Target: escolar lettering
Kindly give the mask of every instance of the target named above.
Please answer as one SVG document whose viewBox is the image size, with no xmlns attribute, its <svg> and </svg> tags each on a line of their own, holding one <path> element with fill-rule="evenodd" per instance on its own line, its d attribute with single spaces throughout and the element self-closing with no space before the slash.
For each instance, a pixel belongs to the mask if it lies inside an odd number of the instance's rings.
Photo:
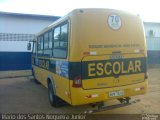
<svg viewBox="0 0 160 120">
<path fill-rule="evenodd" d="M 119 61 L 111 62 L 107 61 L 106 63 L 100 63 L 102 62 L 96 63 L 89 63 L 88 66 L 88 75 L 89 77 L 100 76 L 106 75 L 107 76 L 114 74 L 125 74 L 134 73 L 141 72 L 141 61 L 139 60 L 131 61 L 130 59 L 130 61 L 125 63 L 124 61 L 118 62 Z"/>
<path fill-rule="evenodd" d="M 45 69 L 49 69 L 49 61 L 41 60 L 39 60 L 39 66 Z"/>
</svg>

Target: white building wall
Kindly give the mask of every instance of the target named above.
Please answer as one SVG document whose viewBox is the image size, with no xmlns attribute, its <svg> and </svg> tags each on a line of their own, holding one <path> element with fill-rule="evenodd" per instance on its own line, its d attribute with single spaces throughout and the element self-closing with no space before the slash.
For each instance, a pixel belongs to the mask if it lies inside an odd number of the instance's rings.
<svg viewBox="0 0 160 120">
<path fill-rule="evenodd" d="M 144 23 L 145 33 L 148 38 L 148 36 L 151 37 L 160 37 L 160 23 Z M 153 36 L 150 36 L 150 31 L 153 30 Z"/>
<path fill-rule="evenodd" d="M 53 20 L 46 20 L 35 18 L 37 19 L 26 17 L 22 17 L 6 16 L 0 16 L 0 33 L 21 33 L 30 34 L 34 34 L 38 32 L 53 22 Z"/>
<path fill-rule="evenodd" d="M 28 41 L 0 41 L 0 52 L 31 52 L 31 50 L 27 50 L 27 47 Z"/>
<path fill-rule="evenodd" d="M 36 33 L 39 32 L 50 24 L 59 17 L 50 16 L 36 15 L 28 15 L 24 14 L 10 13 L 0 12 L 0 71 L 7 70 L 20 70 L 31 69 L 31 50 L 27 50 L 27 45 L 29 42 L 29 41 L 33 40 Z"/>
<path fill-rule="evenodd" d="M 144 23 L 145 32 L 147 44 L 147 50 L 150 50 L 155 51 L 160 50 L 160 23 L 153 23 L 148 22 Z M 152 31 L 154 32 L 151 32 Z"/>
<path fill-rule="evenodd" d="M 42 16 L 30 15 L 31 16 L 25 15 L 24 15 L 0 14 L 0 34 L 11 34 L 15 35 L 20 34 L 29 34 L 33 35 L 39 32 L 46 27 L 52 23 L 53 23 L 54 20 L 53 19 Z M 10 38 L 12 36 L 8 37 L 10 39 L 3 39 L 7 37 L 4 37 L 0 36 L 0 52 L 31 52 L 31 50 L 27 50 L 27 45 L 28 41 L 24 40 L 15 40 L 17 39 L 12 37 L 12 41 Z"/>
</svg>

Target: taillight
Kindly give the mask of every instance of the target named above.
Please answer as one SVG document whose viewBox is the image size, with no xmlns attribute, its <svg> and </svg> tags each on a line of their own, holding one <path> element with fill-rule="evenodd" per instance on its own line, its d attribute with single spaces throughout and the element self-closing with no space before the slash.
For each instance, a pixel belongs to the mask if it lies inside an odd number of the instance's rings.
<svg viewBox="0 0 160 120">
<path fill-rule="evenodd" d="M 73 81 L 73 87 L 79 88 L 82 87 L 82 81 L 81 76 L 76 76 Z"/>
</svg>

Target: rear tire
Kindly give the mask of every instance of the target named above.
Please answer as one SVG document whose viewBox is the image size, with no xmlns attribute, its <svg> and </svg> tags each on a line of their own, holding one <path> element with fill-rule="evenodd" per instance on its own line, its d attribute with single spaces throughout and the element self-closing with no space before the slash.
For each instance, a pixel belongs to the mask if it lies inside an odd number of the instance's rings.
<svg viewBox="0 0 160 120">
<path fill-rule="evenodd" d="M 54 107 L 58 107 L 62 106 L 61 101 L 61 99 L 55 95 L 55 90 L 54 92 L 52 84 L 50 81 L 48 84 L 48 95 L 50 104 Z"/>
<path fill-rule="evenodd" d="M 32 71 L 33 79 L 36 84 L 40 84 L 40 83 L 35 77 L 35 72 L 33 68 L 32 67 Z"/>
</svg>

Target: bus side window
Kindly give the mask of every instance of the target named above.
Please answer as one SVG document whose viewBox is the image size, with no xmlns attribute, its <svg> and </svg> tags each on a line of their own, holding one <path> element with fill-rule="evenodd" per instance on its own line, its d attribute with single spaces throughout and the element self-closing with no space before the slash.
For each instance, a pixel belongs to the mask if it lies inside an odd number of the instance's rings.
<svg viewBox="0 0 160 120">
<path fill-rule="evenodd" d="M 60 27 L 56 27 L 54 30 L 54 35 L 52 36 L 54 36 L 53 49 L 53 56 L 56 57 L 60 57 L 60 55 L 57 55 L 57 49 L 59 48 L 60 34 Z M 58 54 L 59 54 L 59 53 L 58 52 Z"/>
<path fill-rule="evenodd" d="M 55 28 L 54 33 L 54 48 L 58 48 L 59 47 L 60 35 L 60 27 L 56 27 L 58 28 Z"/>
<path fill-rule="evenodd" d="M 35 38 L 33 41 L 33 49 L 32 50 L 33 54 L 36 54 L 36 46 L 37 46 L 35 41 L 37 40 Z"/>
<path fill-rule="evenodd" d="M 48 42 L 48 33 L 45 33 L 44 36 L 44 50 L 48 49 L 48 45 L 49 47 Z"/>
<path fill-rule="evenodd" d="M 49 49 L 52 49 L 52 31 L 50 31 L 49 34 Z"/>
<path fill-rule="evenodd" d="M 52 31 L 50 31 L 49 34 L 49 47 L 48 52 L 51 57 L 52 55 Z"/>
<path fill-rule="evenodd" d="M 44 53 L 45 55 L 49 55 L 48 49 L 49 47 L 49 41 L 48 32 L 44 34 Z"/>
<path fill-rule="evenodd" d="M 67 48 L 68 36 L 68 24 L 64 24 L 66 25 L 61 26 L 61 39 L 60 46 L 64 48 L 65 50 Z"/>
<path fill-rule="evenodd" d="M 40 54 L 41 45 L 40 44 L 40 37 L 38 37 L 37 44 L 37 53 Z"/>
<path fill-rule="evenodd" d="M 43 36 L 39 36 L 41 37 L 37 37 L 39 38 L 38 41 L 38 54 L 43 54 Z"/>
<path fill-rule="evenodd" d="M 52 31 L 45 33 L 44 36 L 44 54 L 47 55 L 52 56 Z"/>
<path fill-rule="evenodd" d="M 62 26 L 55 28 L 54 33 L 54 44 L 53 51 L 54 57 L 59 58 L 66 58 L 67 56 L 67 49 L 68 35 L 68 24 L 66 23 L 67 24 L 63 24 Z"/>
</svg>

